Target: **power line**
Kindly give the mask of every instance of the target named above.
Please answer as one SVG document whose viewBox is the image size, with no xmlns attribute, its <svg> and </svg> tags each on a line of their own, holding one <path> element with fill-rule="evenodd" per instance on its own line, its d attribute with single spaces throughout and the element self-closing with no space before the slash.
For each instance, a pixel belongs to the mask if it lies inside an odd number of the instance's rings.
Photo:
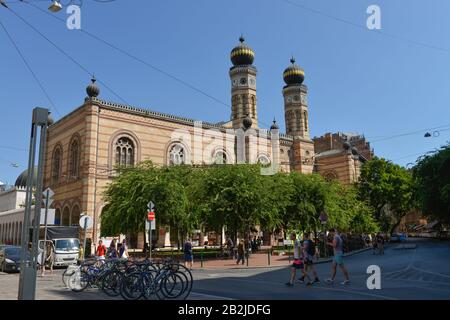
<svg viewBox="0 0 450 320">
<path fill-rule="evenodd" d="M 220 104 L 229 108 L 231 107 L 228 103 L 224 102 L 201 89 L 186 81 L 156 66 L 140 58 L 126 50 L 121 48 L 106 40 L 84 29 L 79 29 L 79 31 L 87 35 L 95 40 L 100 42 L 109 47 L 121 53 L 153 70 L 158 72 L 185 86 L 210 99 Z M 33 4 L 28 1 L 24 0 L 23 2 L 31 6 L 37 10 L 40 11 L 65 24 L 65 20 L 56 16 L 45 10 Z M 259 121 L 262 124 L 268 127 L 272 125 Z"/>
<path fill-rule="evenodd" d="M 83 29 L 78 29 L 83 33 L 100 42 L 127 56 L 132 59 L 162 74 L 195 91 L 203 95 L 216 102 L 225 106 L 230 107 L 230 105 L 211 95 L 193 85 L 182 79 L 152 64 L 119 47 L 115 45 L 110 42 L 103 39 L 90 32 Z M 38 10 L 46 14 L 51 16 L 53 18 L 65 23 L 65 20 L 54 15 L 47 11 L 42 9 L 27 1 L 23 1 Z"/>
<path fill-rule="evenodd" d="M 413 135 L 418 133 L 422 133 L 425 131 L 435 130 L 437 129 L 450 127 L 450 124 L 446 124 L 448 125 L 444 125 L 432 128 L 427 128 L 413 131 L 394 135 L 385 137 L 371 141 L 370 142 L 370 143 L 374 143 L 378 142 L 392 139 L 405 136 Z M 445 130 L 437 130 L 440 131 L 445 131 L 448 129 L 443 129 Z"/>
<path fill-rule="evenodd" d="M 59 117 L 61 117 L 61 115 L 57 108 L 56 108 L 55 104 L 51 98 L 41 82 L 38 78 L 36 74 L 31 67 L 22 53 L 20 49 L 14 40 L 12 36 L 8 31 L 3 23 L 0 20 L 0 24 L 2 28 L 5 32 L 10 41 L 21 58 L 23 62 L 44 94 L 49 102 L 52 108 L 55 110 Z"/>
<path fill-rule="evenodd" d="M 336 21 L 342 23 L 367 31 L 368 30 L 367 26 L 362 25 L 354 22 L 337 17 L 316 9 L 294 2 L 290 0 L 280 0 L 291 5 L 305 10 L 328 18 Z M 423 47 L 447 53 L 450 53 L 450 49 L 445 48 L 425 43 L 394 34 L 375 29 L 373 30 L 369 30 L 370 32 L 374 32 L 380 35 L 407 42 L 414 45 Z"/>
<path fill-rule="evenodd" d="M 53 46 L 62 54 L 66 57 L 81 69 L 92 77 L 93 77 L 93 73 L 92 73 L 85 67 L 69 54 L 57 45 L 50 39 L 46 36 L 30 23 L 20 16 L 20 15 L 10 8 L 9 9 L 10 13 L 11 12 L 18 18 L 32 29 Z M 100 80 L 96 80 L 100 83 L 109 91 L 122 101 L 126 103 L 127 104 L 129 104 L 126 100 L 119 95 L 113 90 L 104 82 Z"/>
</svg>

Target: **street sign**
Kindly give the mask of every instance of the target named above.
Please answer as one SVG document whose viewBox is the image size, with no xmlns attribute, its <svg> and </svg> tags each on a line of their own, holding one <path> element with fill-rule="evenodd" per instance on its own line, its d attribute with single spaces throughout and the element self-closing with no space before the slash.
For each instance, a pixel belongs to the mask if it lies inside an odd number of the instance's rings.
<svg viewBox="0 0 450 320">
<path fill-rule="evenodd" d="M 55 223 L 55 209 L 48 209 L 47 214 L 47 225 L 54 225 Z M 45 209 L 42 208 L 41 210 L 40 217 L 40 225 L 44 225 L 46 224 L 45 219 Z"/>
<path fill-rule="evenodd" d="M 155 222 L 157 221 L 153 220 L 151 221 L 146 221 L 146 224 L 145 229 L 147 232 L 151 229 L 152 230 L 156 230 L 156 224 Z"/>
<path fill-rule="evenodd" d="M 147 206 L 150 211 L 154 211 L 155 204 L 154 206 L 154 204 L 151 200 L 147 205 Z"/>
<path fill-rule="evenodd" d="M 149 211 L 148 214 L 147 220 L 149 221 L 153 221 L 155 218 L 155 213 L 153 211 Z"/>
<path fill-rule="evenodd" d="M 93 220 L 90 216 L 86 215 L 84 215 L 80 218 L 79 223 L 80 227 L 84 229 L 85 227 L 85 222 L 86 224 L 86 229 L 90 229 L 91 228 L 93 224 Z M 85 221 L 86 220 L 88 221 Z"/>
<path fill-rule="evenodd" d="M 46 199 L 47 197 L 47 191 L 48 193 L 48 198 L 52 198 L 54 195 L 55 194 L 53 190 L 49 188 L 47 188 L 43 193 L 43 195 Z"/>
</svg>

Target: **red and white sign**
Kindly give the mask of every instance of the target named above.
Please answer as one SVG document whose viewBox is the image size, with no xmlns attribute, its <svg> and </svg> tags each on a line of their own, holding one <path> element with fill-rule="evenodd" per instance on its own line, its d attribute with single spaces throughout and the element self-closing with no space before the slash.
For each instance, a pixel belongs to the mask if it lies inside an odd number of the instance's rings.
<svg viewBox="0 0 450 320">
<path fill-rule="evenodd" d="M 148 214 L 148 221 L 152 221 L 155 220 L 155 213 L 153 211 L 149 211 Z"/>
</svg>

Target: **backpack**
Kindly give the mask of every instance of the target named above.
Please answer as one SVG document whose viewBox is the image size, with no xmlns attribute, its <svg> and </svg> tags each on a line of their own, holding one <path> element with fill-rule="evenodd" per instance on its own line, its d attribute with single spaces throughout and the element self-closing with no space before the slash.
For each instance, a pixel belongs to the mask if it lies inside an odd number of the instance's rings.
<svg viewBox="0 0 450 320">
<path fill-rule="evenodd" d="M 316 252 L 315 243 L 313 241 L 309 240 L 308 241 L 308 246 L 307 251 L 308 255 L 314 256 Z"/>
</svg>

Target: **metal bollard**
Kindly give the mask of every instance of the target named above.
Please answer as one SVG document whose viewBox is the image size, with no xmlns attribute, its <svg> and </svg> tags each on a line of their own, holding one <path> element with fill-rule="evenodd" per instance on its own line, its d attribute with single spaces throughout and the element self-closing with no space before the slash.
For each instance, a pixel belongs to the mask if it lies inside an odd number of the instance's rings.
<svg viewBox="0 0 450 320">
<path fill-rule="evenodd" d="M 268 263 L 269 267 L 271 263 L 270 257 L 271 255 L 271 251 L 269 248 L 268 253 Z"/>
<path fill-rule="evenodd" d="M 203 252 L 201 252 L 201 257 L 200 258 L 201 264 L 201 268 L 203 268 Z"/>
<path fill-rule="evenodd" d="M 247 259 L 246 264 L 247 268 L 249 265 L 249 254 L 247 251 L 247 258 L 246 261 Z"/>
</svg>

